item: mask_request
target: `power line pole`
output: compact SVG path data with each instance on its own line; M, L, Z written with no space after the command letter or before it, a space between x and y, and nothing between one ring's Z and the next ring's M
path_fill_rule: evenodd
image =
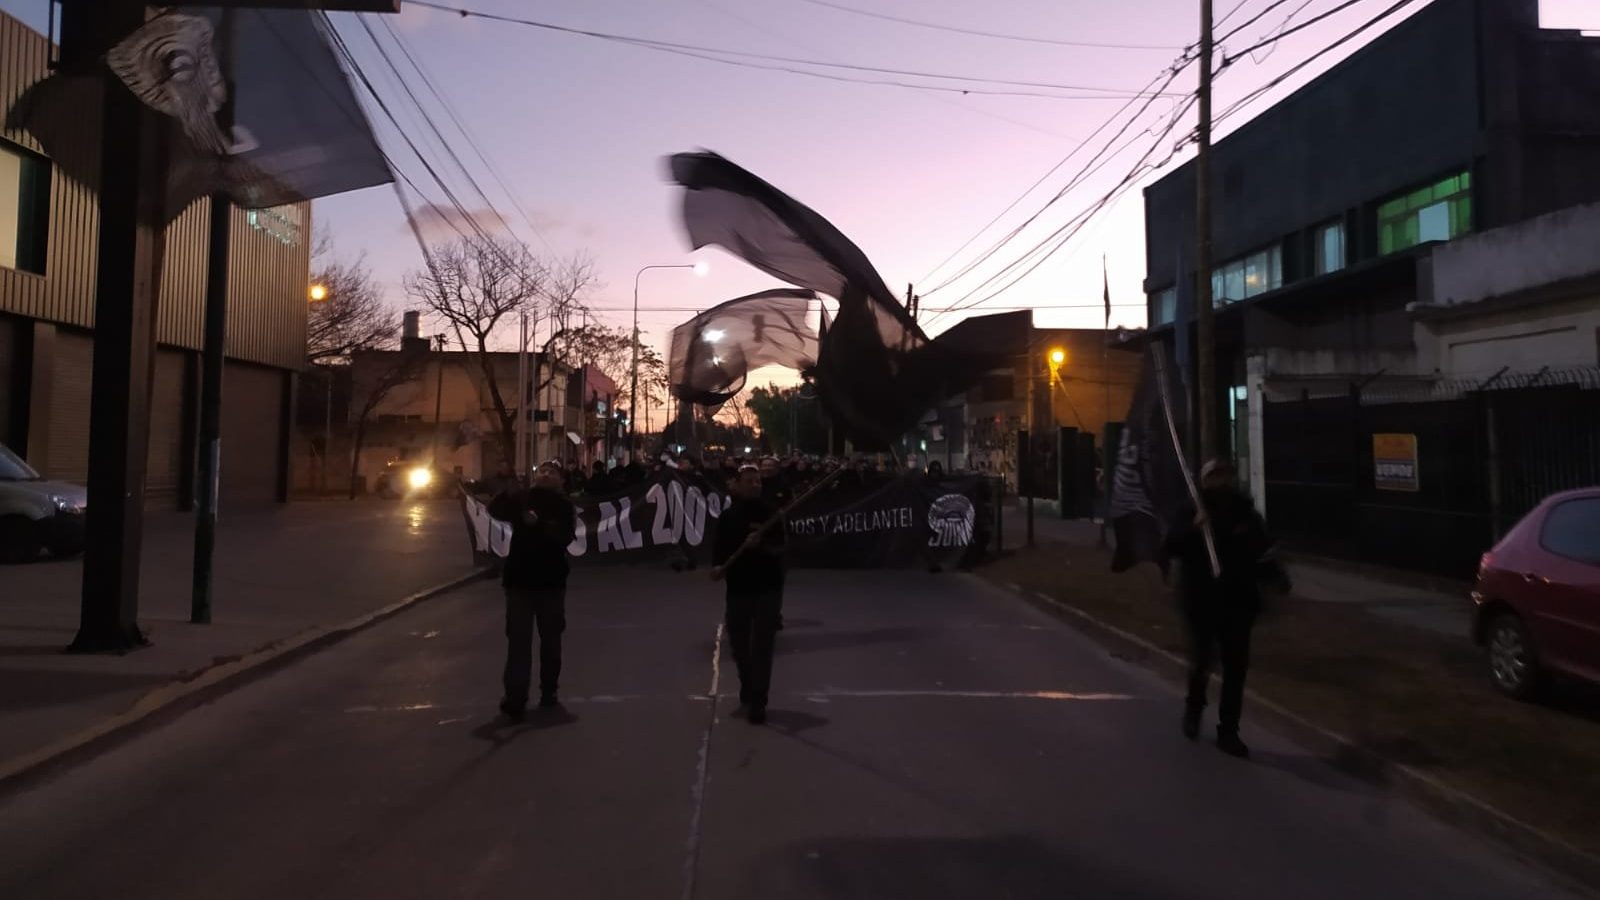
M1200 460L1208 460L1217 454L1215 330L1212 284L1211 160L1213 25L1213 0L1201 0L1200 69L1198 95L1199 116L1196 167L1196 224L1197 228L1196 291L1196 368L1197 414Z

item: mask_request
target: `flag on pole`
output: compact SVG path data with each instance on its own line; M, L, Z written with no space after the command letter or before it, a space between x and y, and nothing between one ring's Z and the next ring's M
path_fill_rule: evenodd
M1152 343L1147 349L1134 397L1126 418L1113 477L1110 515L1115 541L1112 570L1120 573L1143 562L1155 563L1165 573L1169 567L1164 540L1187 498L1185 468L1171 437L1175 427L1181 432L1182 421L1168 422L1169 413L1181 420L1182 407L1163 403L1161 379L1167 379L1170 393L1173 367L1156 356L1167 352L1164 344Z
M681 400L707 406L721 406L742 390L750 370L778 364L808 374L816 365L820 340L817 329L811 326L808 316L816 294L806 289L773 289L728 301L699 314L672 331L667 372L673 395Z

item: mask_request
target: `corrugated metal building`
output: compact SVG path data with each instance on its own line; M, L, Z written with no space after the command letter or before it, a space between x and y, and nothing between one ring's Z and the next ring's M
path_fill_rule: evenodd
M97 228L96 203L92 188L68 178L27 131L0 129L0 439L48 477L83 483L87 476ZM235 210L224 384L222 498L231 502L272 501L286 498L290 412L295 373L303 365L311 228L309 203L258 211ZM200 200L175 219L167 231L153 371L148 491L182 505L189 499L195 466L199 356L202 339L209 206ZM8 110L28 87L48 75L49 41L17 20L0 12L0 110ZM98 123L93 116L85 118L80 152L93 156L99 144Z

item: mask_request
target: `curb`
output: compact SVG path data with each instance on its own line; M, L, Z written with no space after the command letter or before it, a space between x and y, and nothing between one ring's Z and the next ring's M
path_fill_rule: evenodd
M133 736L236 689L265 674L340 641L396 615L413 606L486 577L485 569L478 570L407 596L398 601L339 624L309 629L223 662L174 679L146 692L127 710L93 726L18 757L0 761L0 797L13 792L55 773L86 761Z
M1498 843L1525 861L1593 897L1600 897L1600 858L1547 833L1425 773L1367 750L1348 738L1312 722L1247 688L1246 698L1268 728L1317 753L1330 767L1368 782L1398 789L1406 796L1446 822ZM1102 644L1121 646L1126 660L1150 668L1168 680L1180 683L1186 678L1187 662L1180 656L1043 593L1026 591L1016 584L985 580L988 584L1002 588L1080 630Z

